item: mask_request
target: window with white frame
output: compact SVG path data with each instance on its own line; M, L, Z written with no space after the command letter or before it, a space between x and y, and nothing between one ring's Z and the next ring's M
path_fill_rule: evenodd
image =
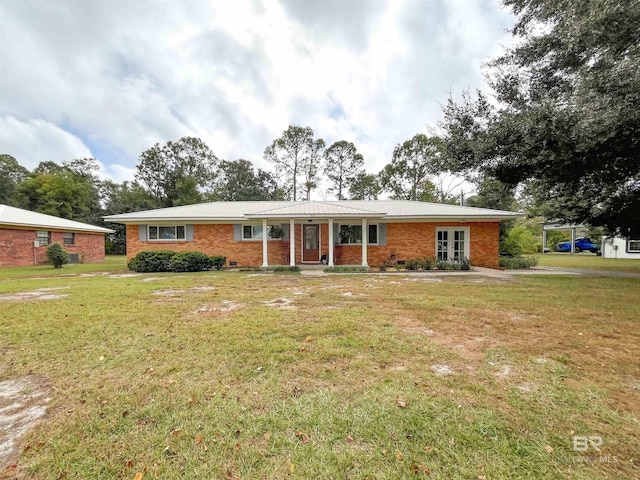
M242 240L262 240L263 236L263 230L262 225L242 225ZM281 225L268 225L267 230L267 240L279 240L283 238L284 232Z
M348 244L362 244L362 224L340 224L338 231L338 243L343 245ZM370 224L367 229L368 231L367 243L370 245L378 245L378 224Z
M71 232L64 232L63 235L63 244L66 245L74 245L75 243L75 233Z
M436 230L436 252L437 260L446 260L458 261L464 258L469 258L469 228L440 228Z
M243 225L243 234L242 236L243 240L261 240L263 233L262 225Z
M627 240L627 252L632 253L640 253L640 239L631 239Z
M37 231L37 240L40 246L46 246L50 244L51 242L51 232L47 231Z
M186 229L185 225L171 225L167 226L165 225L157 226L150 225L148 228L148 239L151 240L186 240Z

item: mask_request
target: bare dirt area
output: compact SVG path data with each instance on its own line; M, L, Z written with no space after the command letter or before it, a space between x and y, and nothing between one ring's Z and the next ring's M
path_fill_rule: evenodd
M24 377L0 381L0 472L16 468L13 462L17 459L19 442L22 437L42 420L47 410L47 405L50 400L49 388L41 378L34 376Z
M263 301L262 304L269 307L277 308L286 310L289 309L296 309L297 307L296 305L292 305L293 302L294 301L288 298L283 297L277 298L270 301Z
M183 294L192 293L208 292L216 289L216 287L210 286L201 286L185 289L173 289L157 290L153 292L153 295L164 297L175 297L183 295Z
M9 302L16 301L28 301L51 300L68 297L70 295L66 293L53 293L70 287L52 287L50 288L42 288L30 291L19 292L8 294L0 295L0 301L5 301Z
M228 316L232 312L238 309L244 308L246 306L242 303L240 303L229 300L223 300L219 302L207 304L202 306L193 312L193 314L204 316Z

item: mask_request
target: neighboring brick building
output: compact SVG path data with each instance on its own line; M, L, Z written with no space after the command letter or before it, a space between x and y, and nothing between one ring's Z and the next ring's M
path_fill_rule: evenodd
M476 266L498 267L500 221L520 216L514 212L411 201L315 201L281 202L216 202L130 213L105 217L109 222L126 224L128 260L143 250L164 249L179 251L200 251L210 255L223 255L227 257L227 266L301 265L306 264L366 265L377 266L390 259L405 260L420 257L453 260L467 258Z
M103 262L105 254L105 233L112 233L112 230L4 205L0 204L0 267L13 266L27 266L47 263L46 251L49 244L54 243L60 243L66 251L70 253L73 261L84 263Z

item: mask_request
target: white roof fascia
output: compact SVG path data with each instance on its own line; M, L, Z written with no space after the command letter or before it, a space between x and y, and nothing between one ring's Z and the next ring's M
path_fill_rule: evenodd
M486 221L497 221L515 219L525 215L523 214L515 214L511 215L488 215L480 216L476 215L472 216L468 215L443 215L421 216L385 216L384 221L404 222L402 221L411 222L447 221L465 222Z
M178 222L181 223L215 223L219 224L240 223L248 221L256 221L265 218L269 220L287 220L292 219L296 220L311 219L318 220L337 219L354 219L363 218L378 219L384 221L403 222L462 221L470 222L485 221L499 221L518 218L524 214L475 216L463 215L431 216L393 216L382 214L369 214L355 215L351 214L311 215L270 216L255 214L242 217L228 217L224 218L202 217L173 217L159 218L155 217L149 218L130 218L119 220L113 218L105 217L105 221L113 223L128 224L169 224Z
M268 214L249 214L245 215L245 218L254 219L267 218L290 219L316 219L339 218L364 218L362 217L371 218L384 218L386 214L376 213L364 213L360 214L356 213L332 213L322 212L324 213L302 214L303 213L298 214L284 215L280 213Z
M113 216L103 217L106 222L124 224L157 224L159 225L179 222L180 223L235 223L245 221L247 217L163 217L146 217L126 218L120 219L115 215Z
M0 227L9 228L13 227L44 230L59 231L65 231L83 233L93 233L98 234L111 233L115 233L115 230L101 227L94 227L91 229L83 227L59 226L55 226L47 224L28 223L6 222L0 221Z
M76 221L41 213L0 204L0 226L7 228L15 227L46 230L65 231L89 233L113 233L114 230Z

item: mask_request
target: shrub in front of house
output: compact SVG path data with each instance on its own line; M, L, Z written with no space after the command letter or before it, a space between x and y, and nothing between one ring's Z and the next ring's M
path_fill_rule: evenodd
M418 264L420 269L426 271L431 270L434 268L435 260L429 257L423 257L425 258L419 259Z
M438 260L436 263L436 267L438 270L445 271L457 271L462 270L460 261L442 260Z
M217 256L211 256L210 259L212 263L212 267L216 269L217 270L221 270L224 266L226 263L226 257L224 256L219 255Z
M172 258L176 255L176 252L164 250L153 250L151 251L144 251L137 254L128 264L128 268L133 271L140 272L166 272L171 271L171 267L170 263Z
M468 258L464 257L458 260L436 260L430 257L423 257L421 258L408 259L405 264L406 269L410 271L430 271L434 270L449 271L468 271L472 269Z
M465 257L458 260L445 260L436 262L438 270L449 271L470 271L471 269L470 261Z
M534 256L517 256L513 257L500 257L499 262L499 266L508 270L513 270L530 269L538 264L538 257Z
M361 266L334 266L330 267L324 268L324 272L329 273L366 273L371 271L369 267Z
M208 270L212 268L213 264L212 259L202 252L184 252L180 253L177 253L170 258L169 265L171 271L178 272L194 272Z
M207 270L214 268L219 271L226 264L226 257L222 256L209 256L201 252L177 252L165 250L151 250L138 253L127 265L130 270L142 273L153 272L191 272Z
M419 270L419 259L411 259L407 261L405 265L407 270L411 271L415 271Z
M69 255L59 243L53 243L48 246L46 253L49 262L53 264L54 268L60 268L69 261Z

